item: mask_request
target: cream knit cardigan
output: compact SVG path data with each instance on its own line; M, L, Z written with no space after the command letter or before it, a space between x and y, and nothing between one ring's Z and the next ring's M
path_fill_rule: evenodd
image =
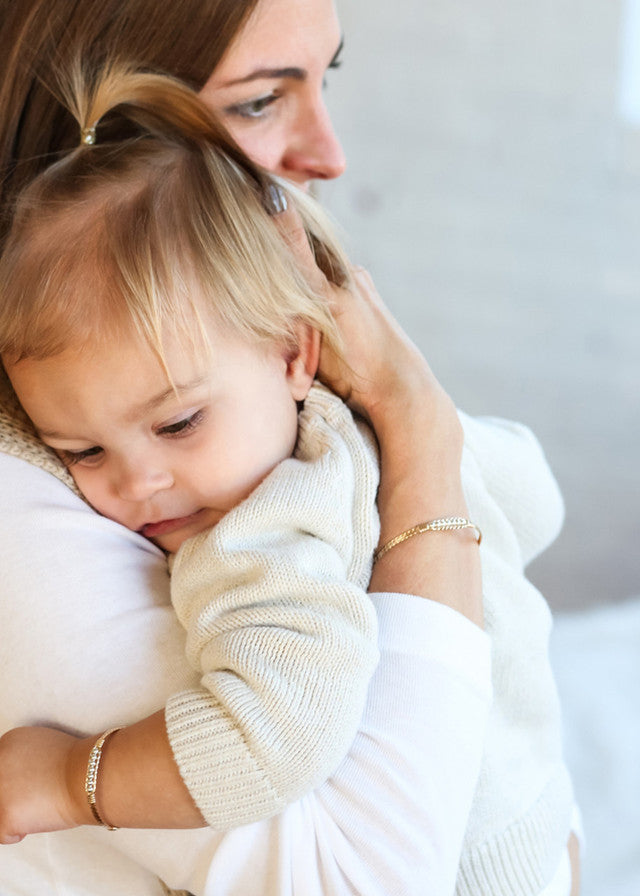
M563 759L560 707L547 649L552 621L549 607L537 589L525 577L524 568L557 537L564 511L561 495L538 443L527 427L495 418L472 418L460 413L465 439L462 466L462 480L471 519L483 530L481 553L485 628L491 639L494 700L488 724L483 762L465 836L455 896L535 896L551 881L563 855L570 831L573 799L570 777Z

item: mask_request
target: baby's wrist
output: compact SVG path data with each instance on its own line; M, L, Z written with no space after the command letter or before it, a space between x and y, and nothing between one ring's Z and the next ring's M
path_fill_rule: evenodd
M72 826L93 825L97 824L90 807L86 792L85 785L89 760L97 736L91 736L87 738L76 738L68 750L65 763L65 776L67 803L67 810Z

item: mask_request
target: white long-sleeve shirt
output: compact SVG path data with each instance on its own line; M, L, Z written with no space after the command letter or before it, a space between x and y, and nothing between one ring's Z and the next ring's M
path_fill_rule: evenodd
M330 780L274 818L219 835L210 830L171 832L126 830L111 832L91 827L30 837L0 851L0 891L3 896L150 896L163 893L158 875L172 887L188 889L197 896L276 896L452 894L460 850L479 769L490 696L489 650L486 635L457 613L436 603L407 595L372 595L379 619L381 660L370 687L363 720L352 749ZM170 605L165 557L144 539L95 514L61 482L24 461L0 454L0 542L2 554L0 592L0 731L22 724L53 724L84 733L134 721L159 709L176 690L198 686L184 659L184 634Z

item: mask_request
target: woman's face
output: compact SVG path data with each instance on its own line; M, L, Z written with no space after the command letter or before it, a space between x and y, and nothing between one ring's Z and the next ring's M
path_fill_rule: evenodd
M345 160L342 148L336 136L324 102L323 92L328 69L338 67L341 44L341 33L333 0L259 0L257 7L202 90L201 95L207 104L218 113L237 142L251 158L267 169L306 187L312 179L328 179L338 177L345 170Z

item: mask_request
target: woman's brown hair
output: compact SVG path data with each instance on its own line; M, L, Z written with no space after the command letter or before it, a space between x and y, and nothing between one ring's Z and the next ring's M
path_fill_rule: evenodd
M10 222L11 205L18 191L61 153L76 146L78 133L76 120L51 95L52 72L66 67L79 53L90 67L98 70L107 60L124 59L143 69L164 72L182 80L197 91L202 87L218 64L257 4L258 0L174 0L165 4L154 0L0 0L0 247L4 241ZM125 136L116 130L124 125L121 117L113 124L109 139Z

